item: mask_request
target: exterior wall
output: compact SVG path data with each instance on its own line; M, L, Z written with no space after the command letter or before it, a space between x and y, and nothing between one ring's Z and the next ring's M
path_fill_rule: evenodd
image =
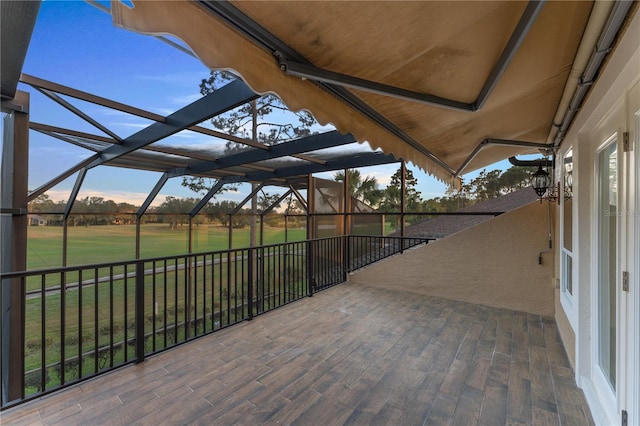
M555 298L555 320L567 355L572 368L575 368L576 353L575 348L575 334L570 322L566 315L566 314L562 307L560 300L560 292L557 288L554 294Z
M396 288L416 293L549 316L554 316L554 282L552 282L555 254L551 252L543 254L543 265L538 264L539 253L548 249L548 207L555 215L555 205L535 202L443 239L405 253L390 260L379 262L364 270L351 275L348 282L379 287Z
M640 296L635 288L618 295L618 339L616 343L618 354L616 394L613 399L603 391L604 387L597 382L600 371L597 358L597 318L598 312L597 285L597 263L596 167L597 151L606 138L615 133L629 132L636 151L640 148L634 116L640 103L640 13L636 13L626 31L577 116L558 154L560 159L569 147L573 147L574 168L573 235L574 256L573 271L573 296L556 292L556 317L567 352L574 352L576 381L585 393L596 424L621 424L621 410L628 410L628 424L640 424L640 338L638 333L640 321ZM621 241L618 247L618 268L637 272L640 244L637 231L630 231L628 218L620 217L618 235ZM637 153L623 153L619 150L619 172L625 176L619 192L621 211L633 211L632 201L638 205L638 188L633 178L638 168L632 157L640 158ZM635 266L633 259L635 249Z

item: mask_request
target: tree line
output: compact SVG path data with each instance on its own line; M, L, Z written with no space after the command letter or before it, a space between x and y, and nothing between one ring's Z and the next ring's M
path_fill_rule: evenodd
M135 215L140 206L124 202L119 203L102 197L86 197L76 199L67 222L72 226L90 226L116 224L128 225L136 223ZM201 199L196 197L181 197L167 196L160 205L150 207L142 217L143 223L166 223L173 229L188 223L189 219L188 215L197 205ZM219 223L225 227L229 225L229 213L238 207L238 202L227 200L208 202L193 220L196 225L215 222ZM42 194L29 204L29 214L34 215L47 214L47 226L62 225L62 213L66 210L67 201L54 201L46 194ZM258 214L270 207L278 199L280 195L264 193L258 197ZM243 207L233 218L232 226L238 228L246 226L250 220L251 210ZM287 200L287 208L290 213L303 213L296 200ZM271 226L276 224L273 217L267 217Z
M496 170L488 171L484 169L474 178L467 182L463 179L459 188L448 187L444 196L427 199L422 199L421 193L416 189L418 182L410 169L406 169L405 182L405 211L418 213L431 212L451 212L485 200L498 197L530 186L531 175L536 171L535 167L513 166L504 171ZM392 176L389 184L383 189L379 187L375 178L368 176L362 176L358 170L349 170L348 189L351 195L384 213L399 212L401 200L401 183L402 173L400 168ZM336 181L344 182L344 172L338 172L333 176Z
M529 186L530 177L536 168L514 166L504 171L498 170L483 170L473 179L468 182L463 181L459 189L448 188L444 196L427 199L423 199L417 188L418 182L410 169L406 169L405 186L405 211L409 213L442 212L454 211L484 200L501 196ZM124 202L119 203L115 201L93 196L76 199L68 223L73 226L86 226L116 224L135 224L135 213L139 210L139 206ZM348 170L349 194L382 213L396 213L400 211L401 195L401 167L392 176L389 184L384 188L380 188L375 178L362 175L358 169ZM188 213L201 201L199 197L181 197L167 196L161 205L150 207L143 217L144 223L166 223L173 229L189 223ZM238 207L238 202L227 200L208 202L193 220L195 225L216 222L225 227L229 225L229 213ZM30 214L64 212L66 205L66 201L54 201L44 193L29 204ZM248 225L254 216L252 208L242 208L233 217L232 227L242 228ZM257 197L256 214L260 214L272 205L280 195L263 192ZM289 214L304 214L296 199L288 199L286 209ZM273 215L266 218L269 225L276 226L279 220ZM344 182L344 171L334 174L334 181ZM61 225L61 219L48 220L48 225ZM420 216L416 218L408 222L420 220Z

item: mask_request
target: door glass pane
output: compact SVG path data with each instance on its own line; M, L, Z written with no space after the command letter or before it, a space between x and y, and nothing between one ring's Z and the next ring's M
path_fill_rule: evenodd
M599 272L598 281L598 313L599 335L599 364L614 390L616 386L615 380L616 364L616 275L617 245L616 237L618 212L617 207L617 149L615 141L599 153L599 165L598 188L599 193L598 226L598 268Z
M563 178L564 176L563 189L564 187L563 208L563 247L570 252L572 251L572 199L573 177L572 149L570 149L564 157Z
M563 250L562 256L563 254L563 276L562 274L563 282L563 289L570 294L572 294L572 255Z
M562 290L572 296L572 203L573 175L573 156L572 149L569 149L563 158L563 165L562 169L563 177L563 192L564 196L561 198L562 202L562 231L563 235L562 260Z

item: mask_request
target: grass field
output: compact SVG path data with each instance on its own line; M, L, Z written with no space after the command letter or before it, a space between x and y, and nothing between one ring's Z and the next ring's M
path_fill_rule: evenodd
M72 265L92 264L135 259L135 225L105 225L101 226L69 226L68 231L67 264ZM62 250L63 232L62 227L52 226L32 226L28 228L27 253L27 270L51 268L62 266ZM141 258L147 258L188 253L188 227L184 226L173 229L167 224L146 224L141 226ZM224 250L228 249L228 229L219 225L200 225L193 228L193 252L203 252ZM285 242L285 228L264 227L264 244L271 244ZM247 247L249 243L249 228L233 229L233 248ZM288 229L287 241L299 241L306 238L306 230L302 228Z
M25 325L25 364L28 395L42 391L42 366L46 366L45 389L58 386L64 381L73 381L134 358L134 348L131 340L135 334L135 277L123 278L133 271L107 267L86 269L82 275L77 272L67 272L66 277L67 285L84 281L83 287L71 287L62 292L58 290L28 298L26 302ZM248 314L248 272L247 251L238 251L231 255L223 253L215 255L199 256L191 260L180 260L179 267L173 262L145 262L144 268L146 272L144 298L145 352L149 353L187 339L187 327L193 337L243 320ZM288 249L275 247L264 253L264 257L254 260L254 271L261 271L261 277L253 281L255 308L259 311L267 310L306 295L305 270L306 264L297 252L300 248ZM114 276L111 281L95 285L85 281L107 276ZM258 293L258 282L262 290ZM62 358L65 366L61 368Z

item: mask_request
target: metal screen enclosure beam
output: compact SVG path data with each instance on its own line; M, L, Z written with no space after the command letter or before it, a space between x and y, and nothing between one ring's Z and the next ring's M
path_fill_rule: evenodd
M2 210L17 211L17 214L2 214L0 218L1 231L0 235L2 254L0 261L0 272L26 271L27 230L28 214L18 212L27 212L28 174L29 114L13 111L4 116L3 129L0 202ZM6 279L1 282L0 302L1 308L0 354L1 364L0 372L2 385L1 405L5 406L9 402L23 398L24 362L23 308L25 297L25 283L20 279ZM29 93L16 92L16 102L23 106L22 111L29 111Z
M254 99L258 96L245 84L241 80L236 80L166 117L165 122L152 124L138 132L126 138L121 145L113 146L101 152L100 159L91 163L88 167L92 168L120 157L145 146L170 136L210 118L225 112Z
M224 185L226 183L223 179L219 179L216 183L209 191L192 210L190 213L190 217L194 217L210 200Z
M205 161L196 163L185 168L178 168L168 171L171 177L187 175L195 175L206 172L254 163L271 159L300 154L306 152L329 148L357 142L353 136L349 134L344 135L337 131L331 131L329 132L307 136L299 139L270 146L266 150L262 149L255 149L234 154L218 158L216 161ZM326 164L323 160L320 164Z

